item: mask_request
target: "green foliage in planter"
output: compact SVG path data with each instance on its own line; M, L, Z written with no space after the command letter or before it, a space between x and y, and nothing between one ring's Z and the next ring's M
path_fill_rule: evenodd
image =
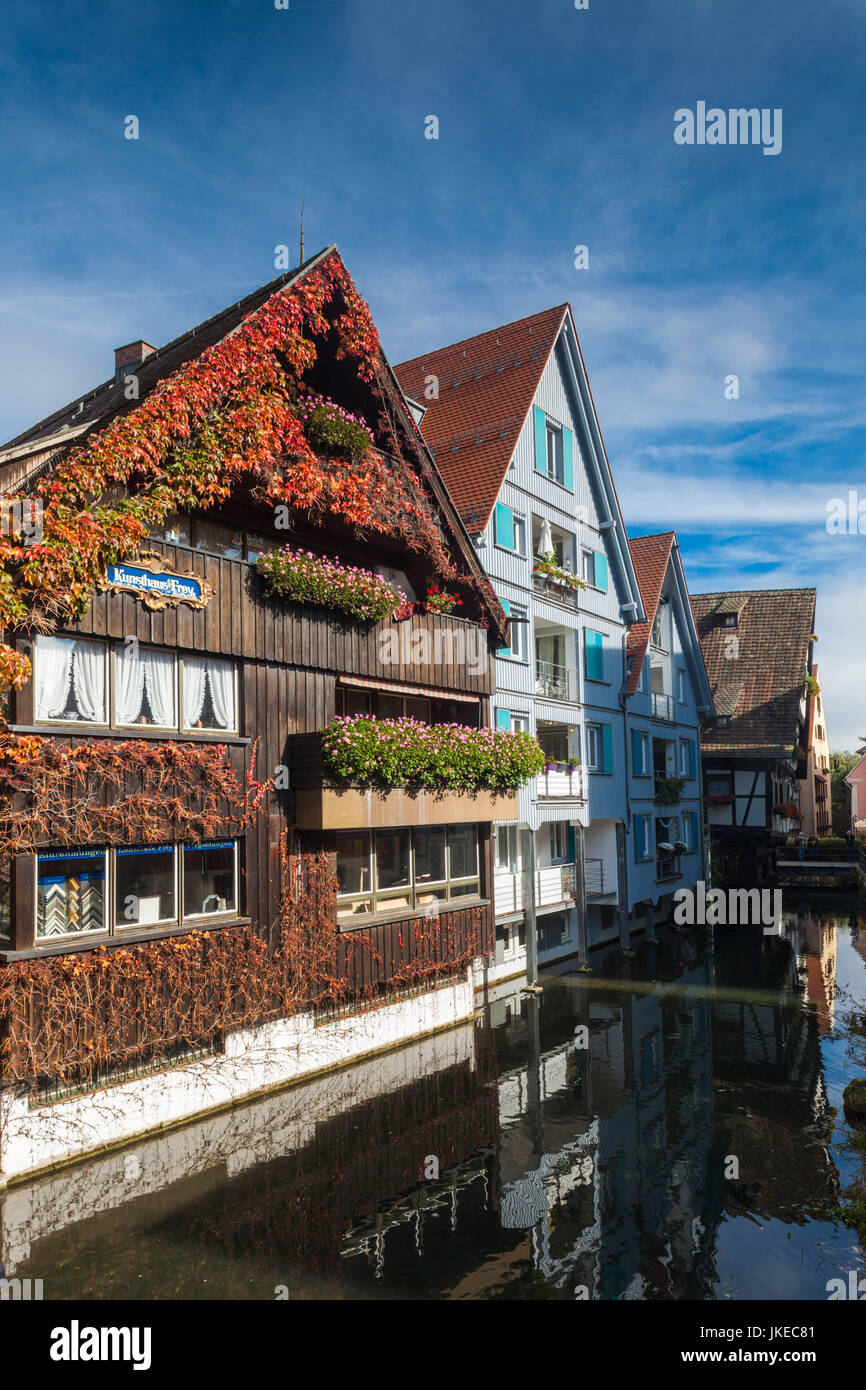
M362 620L377 621L388 617L405 599L405 595L376 574L359 568L343 566L339 562L287 547L260 555L256 563L258 571L264 580L268 597L315 604L339 610Z
M362 419L348 412L331 400L322 396L313 395L302 398L298 410L308 442L317 453L330 457L347 457L354 461L362 459L374 444L372 434Z
M324 769L329 776L350 785L472 791L508 791L516 789L542 770L546 757L536 740L529 733L471 729L457 724L428 725L414 719L378 720L360 716L337 718L322 732Z
M680 802L685 785L685 779L673 777L655 777L655 792L654 799L656 804L667 805L674 805Z

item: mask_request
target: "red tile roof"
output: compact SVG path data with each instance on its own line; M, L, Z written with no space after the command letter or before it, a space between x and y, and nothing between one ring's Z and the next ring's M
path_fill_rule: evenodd
M428 407L420 428L469 531L482 530L490 516L543 371L568 311L567 303L411 359L393 368L405 395ZM428 402L424 395L427 376L438 377L439 398Z
M676 542L676 532L670 532L629 539L628 544L646 616L646 621L632 624L629 629L627 648L629 657L633 657L627 690L630 695L636 691L673 546Z
M731 715L731 727L712 730L702 738L706 751L780 757L787 755L798 741L799 711L815 619L816 589L803 589L743 591L691 595L691 605L717 712ZM740 613L737 630L723 628L720 617L733 611ZM737 636L736 659L729 656L728 639Z

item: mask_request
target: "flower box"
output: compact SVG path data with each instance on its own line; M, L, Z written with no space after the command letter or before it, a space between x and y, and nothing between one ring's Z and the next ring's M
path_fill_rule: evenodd
M301 830L371 829L432 824L472 823L518 819L518 799L515 791L424 789L401 787L385 788L339 784L326 770L321 733L292 736L289 741L290 782L293 799L293 820Z

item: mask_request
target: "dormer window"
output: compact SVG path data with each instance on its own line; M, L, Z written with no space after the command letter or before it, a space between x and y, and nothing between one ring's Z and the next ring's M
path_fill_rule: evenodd
M738 628L738 614L734 613L724 614L722 626L726 629L736 631Z

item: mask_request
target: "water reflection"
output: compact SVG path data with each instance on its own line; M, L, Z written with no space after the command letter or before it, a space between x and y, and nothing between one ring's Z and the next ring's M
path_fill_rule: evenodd
M503 992L489 1004L483 1026L468 1026L8 1192L0 1208L6 1274L43 1279L46 1298L272 1298L278 1286L294 1298L825 1298L827 1279L865 1265L856 1237L835 1220L843 1160L840 1123L832 1113L853 1064L833 1030L838 985L866 999L866 922L796 902L774 936L750 930L667 931L659 945L642 945L633 960L595 956L593 974L549 978L542 998Z

